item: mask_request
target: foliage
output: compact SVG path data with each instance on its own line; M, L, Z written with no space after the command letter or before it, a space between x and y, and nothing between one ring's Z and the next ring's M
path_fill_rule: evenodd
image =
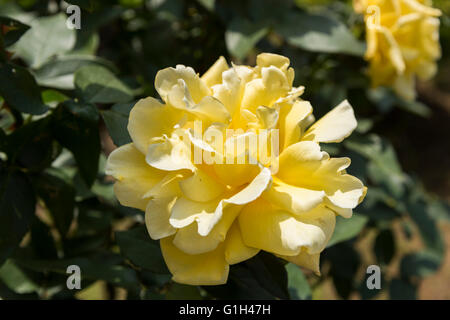
M82 288L93 288L101 283L108 298L119 298L119 288L126 288L127 299L289 299L321 298L320 287L330 277L338 295L344 299L357 292L365 300L381 294L367 290L362 272L369 264L357 249L357 244L371 234L376 238L364 249L374 252L370 263L380 265L383 272L382 290L393 299L415 298L420 280L437 271L442 263L444 246L438 222L449 222L448 205L423 189L419 179L403 171L394 147L382 128L393 127L390 118L391 113L412 114L426 121L433 111L422 102L406 102L385 88L370 89L364 71L366 64L362 58L365 49L362 18L354 13L348 1L202 0L164 0L66 1L82 7L81 30L67 29L64 1L0 1L0 105L0 297L6 299L54 299L93 298L86 291L68 290L65 285L67 265L76 264L82 268ZM231 267L228 284L214 287L192 287L173 283L163 261L158 243L150 239L143 226L143 212L121 206L112 195L112 179L104 174L105 155L112 150L108 131L116 147L131 141L126 129L128 113L136 100L146 96L157 96L152 84L157 70L178 64L193 66L200 74L222 54L228 61L252 63L260 51L279 53L289 57L296 71L296 85L306 85L304 98L312 102L318 118L347 97L354 107L359 121L357 131L340 147L329 145L326 150L333 155L349 156L354 160L348 171L369 186L367 198L350 220L338 218L335 233L323 255L321 277L308 273L269 254L261 253L246 262ZM403 255L399 250L397 230L393 226L399 223L403 226L402 236L408 238L420 235L424 249ZM450 43L449 17L443 16L442 43ZM401 258L397 273L392 275L386 271L396 256ZM448 47L444 46L443 66L448 64Z

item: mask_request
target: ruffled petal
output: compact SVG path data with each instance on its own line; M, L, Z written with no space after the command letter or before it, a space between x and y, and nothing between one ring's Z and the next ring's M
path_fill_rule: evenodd
M355 118L353 109L346 99L340 104L316 122L308 129L303 138L303 140L311 140L317 142L331 143L332 142L340 142L350 135L357 125L357 122Z
M275 181L272 185L272 187L263 194L264 199L265 199L277 206L294 214L301 214L312 209L321 203L325 196L325 192L321 190L320 191L307 189L286 184L280 181Z
M279 98L287 94L291 89L285 74L279 69L273 66L272 66L262 68L261 73L262 77L252 80L246 84L242 102L242 107L248 109L253 112L259 106L271 107Z
M271 53L262 53L257 56L256 63L256 65L262 68L263 67L267 67L274 66L280 69L285 68L286 68L290 65L290 61L287 57Z
M139 100L131 110L128 125L128 130L135 145L141 152L145 154L153 140L162 136L168 132L172 131L174 126L180 119L182 115L179 111L169 106L163 104L154 98L149 97L144 99Z
M146 162L151 166L160 170L173 171L185 169L193 171L196 170L191 160L191 151L190 146L184 143L180 137L174 135L170 138L164 137L163 142L151 144L146 155Z
M223 72L227 70L229 67L225 59L222 55L207 71L201 78L203 81L208 87L212 87L213 85L220 84L222 81L222 76Z
M333 232L335 224L335 214L330 210L323 206L319 206L301 215L296 217L285 211L276 209L268 202L259 198L258 200L244 207L239 217L239 223L244 243L248 246L254 247L280 255L297 256L304 247L310 253L320 253L325 247Z
M171 210L176 200L176 197L163 197L161 198L156 198L149 200L146 210L145 217L145 221L147 229L151 238L155 240L161 239L172 235L177 231L169 222Z
M212 200L218 197L225 192L225 186L217 182L217 180L210 176L204 171L200 169L197 169L192 176L180 181L180 187L184 195L191 200L201 202L207 202Z
M165 102L169 102L173 90L178 90L179 87L185 87L190 98L196 103L200 102L205 96L210 95L211 91L195 72L192 68L181 65L177 65L176 68L167 68L159 71L155 78L155 87L161 97ZM174 106L179 108L179 101L177 101Z
M152 239L160 239L171 235L175 233L176 229L170 224L169 220L172 209L175 202L178 197L181 196L181 191L179 187L178 181L183 178L182 174L171 172L162 179L147 192L143 197L151 198L148 203L145 214L145 220L148 231Z
M260 250L256 248L248 247L243 241L238 221L235 221L229 230L227 236L225 244L225 258L227 262L231 265L236 264L249 259L256 255Z
M225 208L236 205L243 205L255 200L267 189L271 180L270 170L266 168L263 168L260 173L256 176L252 182L240 191L227 199L217 199L207 202L198 202L190 200L185 197L180 197L176 202L172 210L170 222L175 228L182 228L187 226L196 221L198 225L198 233L203 236L208 235L214 227L221 219Z
M122 205L145 210L147 205L148 199L144 199L145 192L147 192L164 177L165 173L157 169L150 167L145 161L144 155L135 147L133 143L122 146L114 150L110 155L107 161L105 173L114 177L117 180L114 186L114 191L119 201Z
M203 254L191 255L183 252L173 245L173 237L168 237L160 240L160 244L163 256L169 270L173 276L173 281L184 284L193 285L218 285L226 283L229 271L229 266L225 260L224 250L224 246L220 245L214 250Z
M279 164L279 170L276 177L287 184L312 190L325 191L327 199L333 204L338 207L346 209L355 208L359 203L365 192L364 186L360 180L355 177L345 173L345 169L350 165L350 158L329 158L328 153L320 152L320 148L316 143L308 141L303 141L290 146L281 153Z
M294 256L279 256L279 257L295 264L301 267L303 267L313 271L314 272L318 275L320 275L320 253L310 254L305 251L307 250L302 250L298 255Z
M303 133L301 124L312 112L312 108L311 104L307 101L297 101L292 104L283 104L281 109L280 120L280 144L283 150L290 145L300 141L300 139Z
M198 229L195 224L191 224L183 228L178 230L174 238L173 243L177 248L188 254L199 254L211 251L217 248L218 245L226 239L228 231L233 222L241 209L239 206L228 206L224 211L220 220L211 230L207 236L203 236L198 233Z
M241 100L242 96L243 87L242 82L234 68L224 71L222 75L223 79L221 84L216 85L212 87L214 97L221 101L228 111L231 116L233 116L239 108L239 104Z

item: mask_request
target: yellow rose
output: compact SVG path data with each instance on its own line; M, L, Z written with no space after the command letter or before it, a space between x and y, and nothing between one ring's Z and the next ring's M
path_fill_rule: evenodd
M352 108L346 100L314 124L311 104L298 98L304 92L304 87L293 87L294 72L288 58L273 54L262 54L257 57L257 67L229 65L222 56L201 78L191 68L180 65L159 71L155 80L155 87L163 101L148 97L137 102L130 114L128 129L133 142L118 148L109 155L106 172L116 179L114 191L121 204L144 210L147 229L152 239L159 239L163 255L174 281L195 285L217 285L227 282L229 265L241 262L254 256L261 250L271 252L297 264L319 272L319 254L325 247L333 232L336 213L349 219L353 210L364 197L366 190L361 181L345 172L350 163L349 158L330 158L328 154L320 150L319 142L340 142L356 128L356 122Z
M399 95L408 100L415 100L415 77L426 80L434 76L437 70L436 61L442 55L439 43L439 21L437 17L441 15L440 10L431 7L431 1L425 0L354 0L354 7L356 11L365 14L366 26L367 49L365 57L370 63L369 72L374 87L383 85L392 87Z

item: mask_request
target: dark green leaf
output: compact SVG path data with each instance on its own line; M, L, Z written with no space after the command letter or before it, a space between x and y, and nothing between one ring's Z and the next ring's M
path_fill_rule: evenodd
M361 231L369 220L366 216L355 214L350 219L346 219L341 217L342 216L337 216L336 220L336 224L334 232L327 246L330 247L336 244L353 238L357 236Z
M199 291L197 287L175 283L171 283L171 284L166 295L166 299L171 300L180 300L184 299L193 300L199 300L202 298Z
M91 65L101 65L112 68L111 64L104 60L95 56L81 55L69 55L67 56L63 56L50 60L40 67L33 71L37 82L39 85L61 89L74 89L74 75L77 70L84 66Z
M231 297L238 300L265 300L276 299L273 295L264 288L260 284L249 269L239 264L231 266L228 280L226 284L219 286L204 286L203 288L214 297L220 299L228 299Z
M266 25L251 23L253 22L239 18L235 18L230 24L227 29L225 33L225 39L228 51L237 58L241 60L246 57L249 52L268 32L268 28Z
M81 175L88 186L91 186L96 177L98 170L100 147L100 141L98 129L98 124L99 116L96 107L90 104L83 103L79 103L69 100L60 105L55 111L53 115L53 125L54 135L61 145L71 151L78 165Z
M383 87L378 87L380 88L370 89L367 94L368 97L376 106L382 113L386 113L390 111L395 107L398 107L407 111L423 117L428 119L431 115L431 111L429 107L420 102L416 101L408 101L403 99L396 94L392 89Z
M123 256L130 260L135 265L157 273L168 273L158 242L151 239L145 227L143 226L128 231L118 232L115 234L117 243Z
M106 125L115 145L119 146L132 142L128 132L127 127L128 123L129 113L134 105L134 103L129 103L127 104L114 104L110 110L106 110L101 112Z
M310 300L312 295L310 287L308 282L304 274L300 268L294 264L289 263L285 266L288 276L288 288L291 299L300 300Z
M342 298L347 299L352 291L355 289L353 280L360 264L360 258L358 252L346 241L324 251L321 257L321 261L329 260L331 264L330 274L332 278L337 292Z
M0 17L0 25L4 28L6 29L6 34L3 35L3 43L4 47L8 47L13 44L20 39L20 38L29 28L29 26L18 21L14 19L6 17Z
M48 110L47 106L43 104L41 97L40 91L33 76L25 68L18 66L0 62L0 94L5 100L7 104L21 112L35 115L39 115L44 113Z
M345 141L345 146L349 149L359 153L369 159L368 172L369 176L375 183L386 186L387 189L391 192L394 197L401 197L403 194L406 182L408 181L408 177L404 174L398 161L394 149L391 144L375 135L371 135L363 137L354 137Z
M129 102L133 97L131 90L122 82L118 79L115 76L112 72L105 68L98 65L88 65L80 68L75 74L75 85L78 90L80 95L85 101L93 103L112 103Z
M431 251L439 255L442 255L444 251L444 244L436 221L429 213L425 202L420 200L415 201L411 201L407 204L407 208L410 216L418 228L425 245L429 251Z
M390 299L395 300L414 300L417 298L416 293L416 289L413 285L406 281L401 279L393 279L390 284L389 290L390 298Z
M246 261L245 263L248 267L260 286L275 297L282 299L288 299L289 296L287 286L288 282L286 268L285 270L284 265L280 259L271 254L261 251L258 255L251 259Z
M41 272L54 272L66 275L67 267L71 265L76 265L80 267L82 279L103 280L120 287L131 288L138 286L138 281L136 273L133 269L120 265L120 257L119 257L109 253L107 254L98 254L90 256L58 260L33 260L28 258L18 257L14 257L14 262L22 267Z
M102 1L94 0L68 0L67 2L71 4L77 5L84 9L88 11L92 11L96 9L100 6L101 2Z
M426 277L436 272L439 268L442 261L442 256L437 255L434 253L427 251L424 251L406 255L402 260L400 267L402 276L407 278L413 276L422 277Z
M10 162L22 167L26 168L31 171L40 171L49 166L59 153L59 149L56 143L53 143L53 138L51 132L51 126L48 118L43 118L23 126L16 130L7 137L4 148Z
M378 262L387 265L392 259L395 253L395 246L394 237L392 231L388 229L389 230L384 230L379 233L376 238L374 248L375 253Z
M45 173L36 177L34 181L38 196L43 200L50 213L53 218L56 227L60 233L63 239L66 235L72 222L74 216L75 194L74 188L63 180L55 176Z
M34 192L27 176L19 171L7 171L0 168L0 266L5 260L14 250L18 245L28 230L29 223L34 215L36 202Z
M33 249L33 254L37 257L45 259L55 259L58 257L56 248L54 240L49 227L39 219L34 219L34 220L31 226L31 242L30 244Z
M281 21L275 25L275 30L286 39L289 44L309 51L333 53L341 53L362 56L365 50L364 44L355 39L346 26L337 20L329 16L324 15L312 14L288 10Z

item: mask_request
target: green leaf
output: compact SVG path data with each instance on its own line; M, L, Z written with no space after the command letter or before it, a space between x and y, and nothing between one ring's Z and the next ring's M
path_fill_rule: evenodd
M0 279L8 287L16 293L19 294L31 293L37 291L38 287L36 283L35 283L17 266L9 259L0 269Z
M12 290L1 281L0 282L0 298L6 300L36 300L40 299L36 292L24 294L18 294Z
M109 133L111 136L115 145L120 146L132 142L127 129L128 123L129 114L131 110L135 103L129 103L125 104L114 104L110 110L106 110L101 112L102 115Z
M389 291L390 299L395 300L413 300L417 299L416 292L416 287L404 280L395 278L397 279L392 280L390 284Z
M375 240L374 251L378 262L387 265L392 259L395 253L395 243L393 234L391 230L387 229L388 230L382 230L377 236Z
M343 242L324 251L321 255L321 261L330 260L331 266L329 273L333 279L333 283L337 292L343 299L347 299L355 287L354 279L360 265L360 257L358 253L354 248L353 245L347 242Z
M54 135L60 144L71 151L78 165L81 175L88 186L91 186L97 176L100 151L100 139L98 129L98 122L99 118L97 108L91 104L85 103L79 103L72 100L69 100L62 103L55 111L52 118Z
M79 212L77 220L76 236L84 236L93 235L105 232L110 233L111 223L112 223L113 215L108 209L108 208L101 203L95 198L91 198L77 203L77 207Z
M2 130L5 132L9 132L13 129L13 125L15 121L13 114L6 108L1 108L0 111L0 130ZM6 136L7 135L3 136L3 132L1 133L0 134L0 140L1 140L0 144L0 148L2 149L2 145L6 142ZM2 103L0 100L0 104Z
M98 129L98 124L99 116L96 107L90 104L84 103L79 103L69 100L62 103L55 111L52 118L54 135L60 144L71 151L78 165L81 175L88 186L91 186L95 179L98 171L100 148L100 141Z
M31 29L28 30L12 48L15 53L15 55L25 60L30 67L35 68L39 67L51 57L68 51L75 45L76 37L75 30L67 29L66 22L67 17L63 12L52 16L36 18L31 24Z
M131 90L122 82L118 79L115 76L110 70L98 65L89 65L80 68L75 74L75 85L84 101L95 103L112 103L129 102L133 97Z
M230 24L227 29L225 33L225 40L227 48L230 53L237 58L241 60L247 56L247 55L253 48L268 32L268 27L257 23L253 23L247 20L239 18L235 18Z
M98 57L86 55L68 55L66 56L61 56L50 60L40 67L33 71L37 82L39 85L54 88L70 90L75 88L74 83L74 76L75 72L84 66L91 65L99 65L113 68L113 66L108 62Z
M6 29L6 34L3 35L3 43L4 47L8 47L13 44L20 39L20 38L29 28L29 26L14 19L7 17L0 17L0 24L2 28Z
M262 251L258 255L247 261L245 263L261 287L275 297L282 299L288 299L289 297L287 286L288 282L286 270L281 260L273 255Z
M59 153L59 148L53 141L51 130L50 122L48 118L42 118L21 127L10 134L7 137L4 149L8 156L9 161L21 167L27 168L30 171L40 171L49 166Z
M21 112L35 115L39 115L44 113L48 110L47 106L43 104L39 88L33 76L25 68L15 65L8 64L0 61L0 94L4 99L8 105L16 109Z
M151 239L144 225L143 226L126 231L118 232L115 233L117 244L118 244L122 255L131 261L135 265L157 273L168 273L168 270L165 264L158 242Z
M55 272L61 274L66 275L67 267L71 265L76 265L80 267L82 280L103 280L120 287L133 288L139 285L136 273L133 269L120 265L121 260L118 256L108 253L103 254L97 254L89 256L57 260L32 259L21 257L14 257L13 261L21 267L40 272Z
M296 265L292 263L288 263L285 267L288 275L288 288L290 295L291 299L300 300L310 300L312 295L310 287L308 282L304 274L300 268Z
M86 10L90 12L98 8L99 7L101 2L97 0L68 0L67 2L71 4L77 5Z
M359 268L361 259L358 253L354 248L353 245L347 242L343 242L324 251L321 255L322 264L324 260L329 260L331 264L330 272L329 273L333 279L333 283L337 292L343 299L347 299L352 291L355 289L354 279Z
M175 283L172 282L166 294L166 299L169 300L198 300L202 299L202 298L199 291L197 287Z
M45 259L55 259L58 257L54 239L53 238L50 227L44 223L39 219L34 219L34 220L31 226L31 241L30 246L32 247L34 256Z
M45 104L49 105L50 107L54 107L58 104L64 101L69 100L69 97L58 91L50 89L48 89L42 92L42 100L43 100Z
M436 200L432 200L427 202L427 211L430 216L431 217L439 221L445 221L449 222L450 220L450 205L446 203L443 201Z
M210 11L214 11L215 1L216 0L199 0L197 1L207 9Z
M50 213L53 218L56 227L64 239L74 218L75 192L74 188L63 180L55 176L45 173L36 177L34 181L38 196L43 200Z
M8 171L0 168L0 266L5 260L16 248L28 230L29 223L34 215L36 202L34 192L31 184L27 176L21 172L12 170Z
M349 219L342 218L341 216L337 216L336 220L336 224L334 232L327 246L330 247L336 244L353 238L357 236L365 226L368 221L368 217L358 214L353 214L353 216Z
M275 31L285 38L289 44L305 50L316 52L336 53L340 53L361 56L365 53L365 45L354 38L352 34L344 24L329 16L288 10L281 21L275 24Z
M442 256L441 256L429 251L423 251L415 253L404 256L401 262L400 267L401 273L403 277L410 277L415 276L423 278L433 274L438 270L441 264L442 260Z
M275 299L276 297L265 289L254 276L251 270L241 264L231 266L227 283L219 286L204 286L201 287L214 297L220 299L228 299L231 297L238 300L266 300Z
M437 221L429 214L425 201L419 200L417 201L412 201L407 203L408 212L410 216L418 228L424 243L428 250L433 252L436 254L441 255L444 253L445 249L444 243L437 225Z
M397 95L392 89L383 87L376 88L367 90L367 95L370 101L372 101L376 106L382 113L386 113L390 111L395 107L397 107L425 118L429 118L431 115L431 111L429 107L422 103L418 101L409 101L405 100Z
M376 135L370 135L362 137L354 137L345 141L344 143L347 148L361 154L362 155L370 160L368 167L368 176L377 184L383 185L391 192L393 196L399 198L404 194L405 185L408 181L408 177L404 174L398 161L394 149L390 143Z

